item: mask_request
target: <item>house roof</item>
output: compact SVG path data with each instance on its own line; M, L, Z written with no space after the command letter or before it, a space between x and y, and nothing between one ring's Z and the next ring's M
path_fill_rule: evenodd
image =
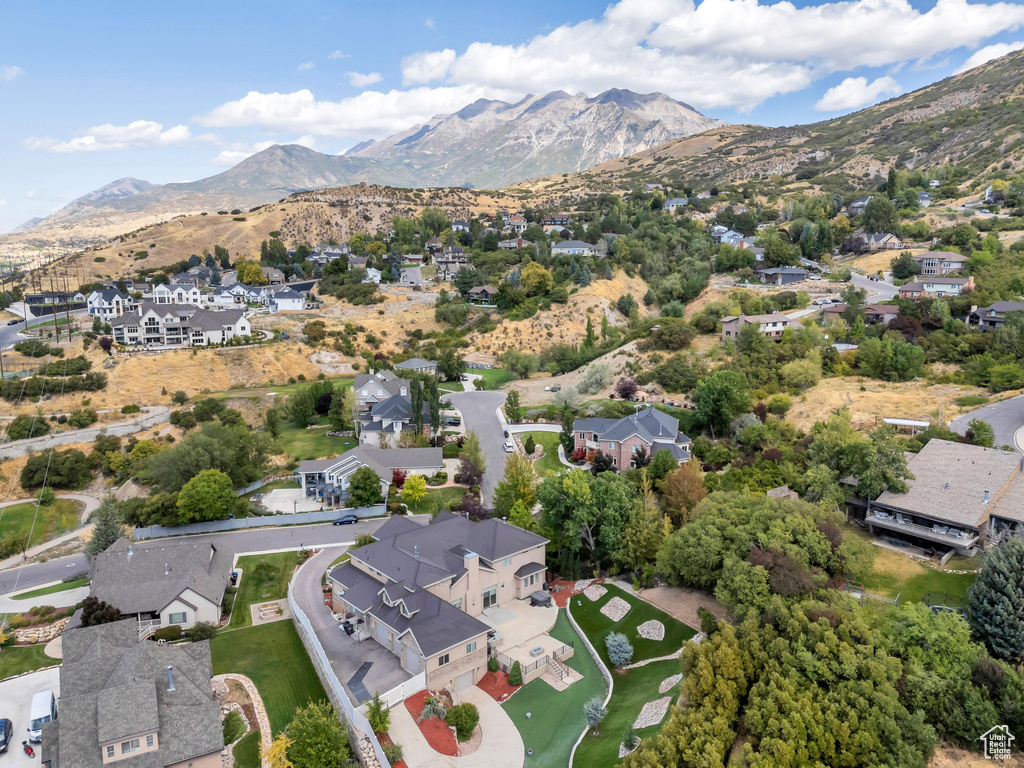
M788 323L793 320L789 316L779 313L773 313L771 314L728 316L721 318L722 323L738 320L748 324L757 323L778 322L782 321Z
M688 205L688 201L687 198L675 197L668 200L664 203L665 206L674 205Z
M951 261L966 262L967 257L961 254L949 251L929 251L912 257L915 261L919 261L931 259L938 259Z
M123 301L127 301L130 297L115 288L105 288L93 291L89 298L95 295L99 295L99 297L108 302L120 299Z
M133 543L123 537L94 559L91 569L91 595L116 607L124 614L160 611L185 590L190 589L219 606L225 590L234 555L225 547L210 543L170 542L158 542L147 544Z
M925 284L954 285L958 285L963 286L968 282L969 278L937 276L936 277L926 276L914 282L905 284L901 288L901 290L914 291L922 291Z
M300 299L304 299L304 295L288 287L281 288L275 288L272 292L274 299L288 299L293 300Z
M491 293L497 293L498 289L491 285L485 285L481 286L477 286L470 289L469 293L480 293L484 292Z
M971 313L979 315L988 313L994 311L999 314L1003 314L1014 311L1024 311L1024 302L1000 301L992 304L986 307L979 307Z
M412 358L403 362L395 364L395 369L415 369L424 367L437 366L437 361L430 361L419 358Z
M635 434L639 436L649 445L659 442L664 443L662 447L671 449L672 444L685 444L690 442L690 438L680 433L677 419L653 407L649 406L638 412L620 419L595 418L578 420L573 424L574 431L591 431L600 435L599 439L620 442Z
M592 245L583 241L575 240L568 240L556 244L552 246L552 250L581 249L594 249L595 246Z
M758 274L766 274L773 275L777 274L792 275L806 275L808 270L798 267L788 267L776 267L760 269L756 270Z
M137 621L129 620L64 631L63 638L63 661L60 673L60 718L44 726L43 761L52 761L53 768L98 768L103 765L100 743L156 731L158 748L120 761L130 768L159 768L220 751L224 747L219 706L213 698L211 684L212 666L208 641L168 646L138 639ZM174 689L170 690L167 667L173 669Z
M886 491L878 498L877 503L960 525L978 526L993 509L1004 487L1021 472L1021 454L932 438L919 453L911 457L908 466L915 479L907 481L910 490L904 494ZM989 503L984 502L986 490L989 494Z
M297 469L299 473L333 471L347 464L354 470L360 466L367 466L374 470L383 480L390 480L390 474L394 469L439 468L443 466L442 448L392 448L388 449L362 444L332 459L310 460L300 461Z

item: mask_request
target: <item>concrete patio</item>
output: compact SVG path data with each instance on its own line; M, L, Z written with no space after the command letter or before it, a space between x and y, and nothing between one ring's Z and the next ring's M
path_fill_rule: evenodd
M305 496L301 488L273 489L261 498L261 502L269 511L280 514L288 514L304 512L320 511L324 508L322 503Z

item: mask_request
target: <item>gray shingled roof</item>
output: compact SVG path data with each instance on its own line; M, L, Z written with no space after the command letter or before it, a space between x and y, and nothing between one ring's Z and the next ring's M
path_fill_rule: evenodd
M1024 302L1002 301L998 301L986 307L980 307L970 314L980 315L987 314L992 311L1002 314L1013 311L1024 311Z
M438 361L430 361L419 358L412 358L393 366L397 369L415 369L423 367L434 366L436 367Z
M208 641L178 645L162 645L149 641L138 641L136 620L130 620L65 631L63 635L63 663L61 669L59 719L43 726L43 761L52 761L52 768L100 768L103 764L100 743L157 731L158 749L118 761L128 768L158 768L220 751L223 745L219 706L213 699L210 681L212 666ZM169 691L167 666L173 669L175 689Z
M894 508L959 525L979 526L988 514L1005 502L1008 509L1013 506L1004 491L1011 481L1021 473L1021 454L937 439L933 439L908 463L914 479L908 481L909 489L906 495L887 491L877 499L877 504ZM989 504L985 503L985 491L989 491Z
M203 543L176 542L132 543L123 537L96 557L91 568L91 595L116 607L124 614L145 613L159 611L185 590L190 589L219 606L226 586L233 559L233 553L224 547Z

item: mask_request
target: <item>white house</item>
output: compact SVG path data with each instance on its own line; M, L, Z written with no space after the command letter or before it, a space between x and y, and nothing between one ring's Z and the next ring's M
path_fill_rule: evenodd
M261 303L270 308L272 312L293 311L303 311L306 307L305 296L288 287L269 287L262 290L260 296Z
M249 336L253 331L242 309L220 310L208 310L192 305L159 305L152 302L143 302L132 311L110 321L115 342L128 345L155 345L171 347L195 347L226 342L238 336Z
M680 198L672 198L665 202L663 206L663 209L673 213L679 209L688 206L688 202L687 198Z
M134 298L114 288L106 288L93 291L87 299L88 312L90 316L97 317L104 321L114 318L119 317L126 312L131 311L135 306Z
M442 448L381 448L368 445L361 445L335 458L301 461L296 469L305 496L324 503L329 506L340 506L347 500L349 484L352 474L362 467L370 467L381 480L382 495L387 493L393 470L400 469L409 473L430 476L443 469Z
M201 301L201 291L195 284L175 284L161 284L154 287L152 291L152 302L162 305L175 304L185 304L198 305Z
M382 274L380 270L372 267L366 269L366 276L362 282L365 283L380 283L382 278Z
M454 232L469 232L470 228L469 224L465 221L461 220L457 220L451 223L451 230Z
M551 251L552 255L571 255L592 256L596 251L595 246L585 242L577 240L568 240L556 244L552 246Z

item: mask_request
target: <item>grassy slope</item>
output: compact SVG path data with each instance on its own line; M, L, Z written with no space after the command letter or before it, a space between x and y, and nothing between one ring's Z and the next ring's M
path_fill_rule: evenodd
M250 605L286 597L288 583L298 562L298 552L284 552L271 554L240 557L236 566L243 571L229 624L230 628L248 627L252 625ZM259 582L253 576L253 569L259 561L268 561L276 567L277 571L268 582Z
M22 600L45 595L52 594L79 588L89 584L89 578L81 578L70 582L66 582L21 593L11 598L15 600Z
M27 672L58 665L61 661L49 657L44 654L42 645L34 645L36 646L10 647L0 651L0 681Z
M539 476L543 477L548 472L557 473L563 466L558 458L559 434L547 432L529 432L521 437L525 441L527 435L532 436L535 442L544 447L545 455L535 462L535 468Z
M294 461L332 457L336 456L354 448L358 442L355 438L330 437L326 434L330 428L304 429L290 426L282 431L277 441L278 446Z
M260 735L258 731L253 731L239 741L233 749L234 761L235 768L259 768L260 764Z
M77 502L65 499L57 499L52 506L39 506L39 513L37 518L35 502L27 502L0 509L0 537L5 538L23 535L32 537L29 546L34 546L77 527L80 519L81 507Z
M452 502L461 501L467 489L457 486L433 489L428 487L425 498L419 502L418 506L407 503L412 513L419 514L428 514L435 515L437 512L447 510ZM405 501L400 496L399 501Z

